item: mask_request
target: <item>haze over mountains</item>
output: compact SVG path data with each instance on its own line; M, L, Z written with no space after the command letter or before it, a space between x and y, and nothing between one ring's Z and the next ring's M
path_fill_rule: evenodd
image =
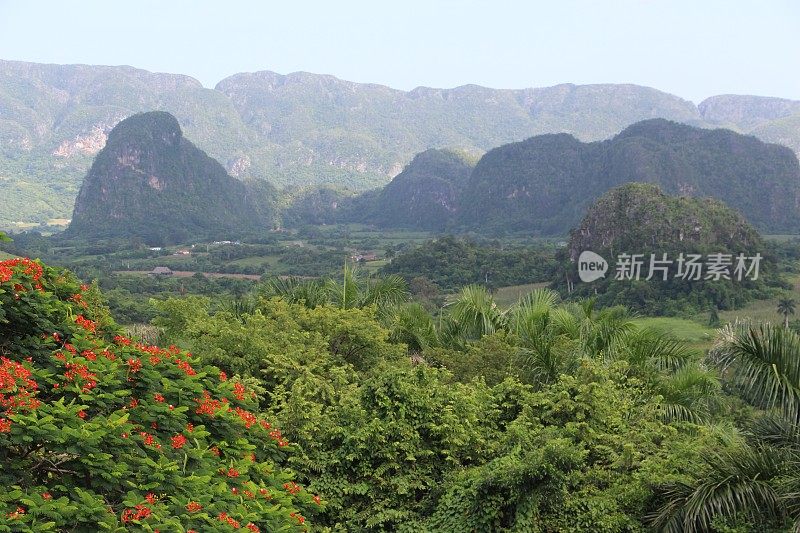
M416 155L429 148L447 147L476 153L542 133L570 133L583 142L610 138L632 123L648 118L661 117L693 125L731 127L800 151L800 102L749 96L715 96L698 105L651 88L628 85L564 85L536 89L506 90L469 86L447 89L420 88L405 92L378 85L353 83L324 75L297 73L284 76L270 72L237 74L221 81L214 90L205 88L196 80L185 75L153 73L129 67L38 64L0 60L0 197L0 226L69 217L80 183L94 156L103 146L112 127L125 117L140 111L165 110L175 115L187 136L221 163L232 176L264 178L279 187L329 184L362 190L383 185Z

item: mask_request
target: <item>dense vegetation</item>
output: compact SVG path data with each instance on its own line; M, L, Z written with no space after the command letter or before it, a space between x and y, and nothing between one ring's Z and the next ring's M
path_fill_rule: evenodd
M274 194L270 186L264 182L247 185L229 176L222 166L184 138L176 119L165 112L150 112L132 116L122 121L110 132L107 143L97 156L81 187L67 235L85 240L115 237L140 238L152 246L181 242L201 236L229 239L247 233L270 228L275 215L273 206Z
M257 412L255 389L175 347L159 348L124 337L101 305L98 289L80 284L71 274L23 258L0 262L0 404L0 483L0 528L4 531L232 531L308 530L303 523L323 501L296 484L286 456L296 451L273 423Z
M598 308L596 299L565 303L551 290L535 290L507 309L500 308L485 288L470 284L433 315L415 300L401 275L378 277L347 267L339 277L318 279L274 278L251 290L244 285L225 303L214 290L203 296L202 287L222 280L185 279L190 290L150 302L153 327L139 331L151 341L127 338L107 312L97 286L82 286L70 273L17 258L0 263L0 443L7 489L0 494L0 526L15 531L82 529L189 531L274 530L280 527L375 531L700 531L737 532L787 529L798 517L795 509L797 382L795 365L800 339L785 327L734 325L722 330L714 348L705 356L667 334L638 325L623 307ZM641 184L619 190L634 217L637 206L669 214L707 203L699 243L716 244L715 229L724 221L740 243L753 235L746 224L717 203L665 198ZM493 247L447 237L425 243L416 258L446 253L480 254ZM621 200L610 194L586 218L599 229L606 203ZM518 263L534 250L497 247L494 254L519 253ZM605 233L617 245L626 237Z
M552 281L555 270L554 252L543 245L538 246L503 244L497 241L481 242L450 236L445 236L428 242L397 255L382 271L388 274L397 274L409 281L418 277L426 278L443 289L451 291L469 284L478 283L491 288L513 285L547 282Z
M707 361L666 335L636 327L621 308L596 311L592 302L563 305L548 291L535 291L506 312L497 308L488 292L468 286L449 307L445 320L435 320L407 301L399 279L364 280L348 270L340 280L273 282L263 286L262 298L245 311L211 313L203 300L169 300L158 306L164 315L156 321L169 337L183 341L220 367L256 377L267 390L278 390L263 405L295 438L304 455L293 460L301 471L315 471L306 480L310 490L322 492L330 502L317 523L350 529L456 531L472 530L627 531L662 529L673 531L738 531L781 530L793 513L783 480L797 472L793 463L772 461L761 447L747 443L732 426L766 428L778 399L769 393L784 380L765 372L754 388L742 377L762 371L759 358L791 356L750 351L725 331ZM737 373L722 379L715 368L738 368ZM781 345L794 353L789 336L778 333ZM786 358L776 363L780 372L792 371ZM741 328L741 335L761 335L757 329ZM792 453L784 444L775 444L779 453Z

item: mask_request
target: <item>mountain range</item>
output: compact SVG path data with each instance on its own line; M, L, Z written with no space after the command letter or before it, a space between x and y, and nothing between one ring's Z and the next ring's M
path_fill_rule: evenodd
M154 111L130 116L113 128L82 183L66 236L87 239L139 237L149 243L181 242L202 237L231 238L262 232L280 225L321 224L331 222L360 222L386 228L411 228L431 231L456 230L495 234L511 232L544 235L564 235L579 222L587 208L604 193L626 183L654 184L675 197L715 198L745 216L754 226L769 233L794 233L800 229L800 165L792 150L724 129L707 130L661 119L651 119L633 124L609 140L585 143L568 134L545 134L494 148L477 160L462 152L434 148L420 153L385 187L354 196L329 188L312 189L290 203L264 179L231 177L222 165L186 139L176 118L165 112Z
M0 60L0 197L0 227L19 227L19 222L40 223L69 216L82 179L118 121L141 111L164 110L174 115L185 133L236 178L263 178L279 188L301 188L323 184L363 191L384 185L416 155L430 148L452 148L476 155L495 147L545 133L567 133L584 142L608 139L635 122L658 117L702 127L726 127L800 150L800 102L753 96L714 96L698 105L655 89L632 85L570 85L516 90L492 89L471 85L450 89L419 88L406 92L379 85L353 83L330 76L305 73L282 75L267 71L232 75L210 90L188 75L153 73L130 67L39 64Z
M586 143L568 134L546 134L499 146L487 152L477 161L448 150L429 150L416 156L406 168L379 192L370 191L354 198L328 198L328 203L302 204L307 214L299 218L307 223L316 222L360 222L388 228L397 227L427 230L475 231L489 233L522 232L541 235L563 235L578 223L590 204L607 191L622 184L634 182L655 184L671 196L714 198L722 201L744 215L750 223L766 233L794 233L800 230L800 165L795 154L788 148L725 129L704 129L661 119L649 119L631 125L611 139ZM327 219L320 214L325 208L330 212Z

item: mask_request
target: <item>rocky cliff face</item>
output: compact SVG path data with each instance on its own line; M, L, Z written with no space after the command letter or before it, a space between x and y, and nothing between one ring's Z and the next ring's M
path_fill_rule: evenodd
M224 168L185 138L175 117L163 112L150 112L132 116L122 121L109 133L106 145L98 154L82 185L67 234L77 238L140 237L151 243L168 241L177 242L202 235L228 237L252 231L266 230L271 223L272 209L268 190L248 186L227 174Z

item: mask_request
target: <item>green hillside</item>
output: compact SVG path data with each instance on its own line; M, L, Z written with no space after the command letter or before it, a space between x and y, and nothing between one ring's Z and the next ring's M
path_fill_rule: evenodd
M227 239L251 231L267 230L272 225L274 190L265 182L255 182L250 186L229 176L221 165L184 138L177 120L166 112L150 112L135 115L122 121L110 132L107 143L97 156L81 187L67 236L84 240L115 237L125 238L138 237L150 244L163 244L167 242L182 242L202 235Z

